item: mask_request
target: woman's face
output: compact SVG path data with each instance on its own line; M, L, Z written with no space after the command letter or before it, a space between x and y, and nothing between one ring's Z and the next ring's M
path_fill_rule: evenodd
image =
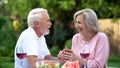
M77 29L80 33L81 35L85 35L87 32L87 28L85 20L83 15L81 14L82 15L78 15L75 20L76 21L76 25L75 23Z

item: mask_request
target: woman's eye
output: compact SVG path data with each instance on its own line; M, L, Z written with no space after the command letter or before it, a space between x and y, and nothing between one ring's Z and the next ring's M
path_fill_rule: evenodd
M81 22L79 21L76 22L79 24L81 24Z
M79 21L74 21L76 22L74 23L81 24L81 22Z
M80 24L82 22L77 22Z

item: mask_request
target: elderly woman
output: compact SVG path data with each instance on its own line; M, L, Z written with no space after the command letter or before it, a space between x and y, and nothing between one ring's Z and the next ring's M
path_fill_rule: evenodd
M59 58L64 60L65 61L69 61L67 60L71 61L78 60L80 64L81 68L82 68L86 66L88 68L106 68L107 66L107 62L109 54L109 42L108 38L105 33L99 31L99 26L97 16L96 14L93 10L89 9L82 9L84 10L77 11L74 15L75 24L77 29L78 29L79 33L75 34L72 39L72 45L71 49L66 48L59 52L58 56Z

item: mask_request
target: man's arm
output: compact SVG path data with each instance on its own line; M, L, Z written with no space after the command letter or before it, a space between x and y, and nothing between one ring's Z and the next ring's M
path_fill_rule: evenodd
M27 59L30 65L30 68L36 68L36 64L34 64L38 61L40 61L40 59L37 59L39 58L35 55L31 55L27 56ZM58 59L57 58L50 55L45 56L45 59L43 60L53 60L58 61Z
M44 59L49 60L57 60L57 58L50 55L48 55L44 57L46 58Z
M44 59L49 60L53 60L57 61L62 64L66 62L62 59L54 57L50 55L48 55L44 57L46 58Z
M39 60L37 56L35 55L30 55L26 57L28 58L27 59L30 65L30 68L36 68L36 64L35 63Z

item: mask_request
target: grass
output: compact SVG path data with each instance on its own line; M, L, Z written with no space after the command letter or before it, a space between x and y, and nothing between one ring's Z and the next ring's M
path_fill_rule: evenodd
M108 62L108 66L111 67L119 67L120 68L120 57L110 56Z
M7 57L0 57L0 68L14 68L14 62L13 58ZM119 57L111 56L110 55L108 62L108 67L113 67L120 68L120 58Z
M14 68L14 63L12 62L0 62L0 68Z
M108 67L119 67L120 68L120 62L118 63L113 62L109 62L108 65Z
M0 68L14 68L14 63L13 58L7 57L0 57Z

